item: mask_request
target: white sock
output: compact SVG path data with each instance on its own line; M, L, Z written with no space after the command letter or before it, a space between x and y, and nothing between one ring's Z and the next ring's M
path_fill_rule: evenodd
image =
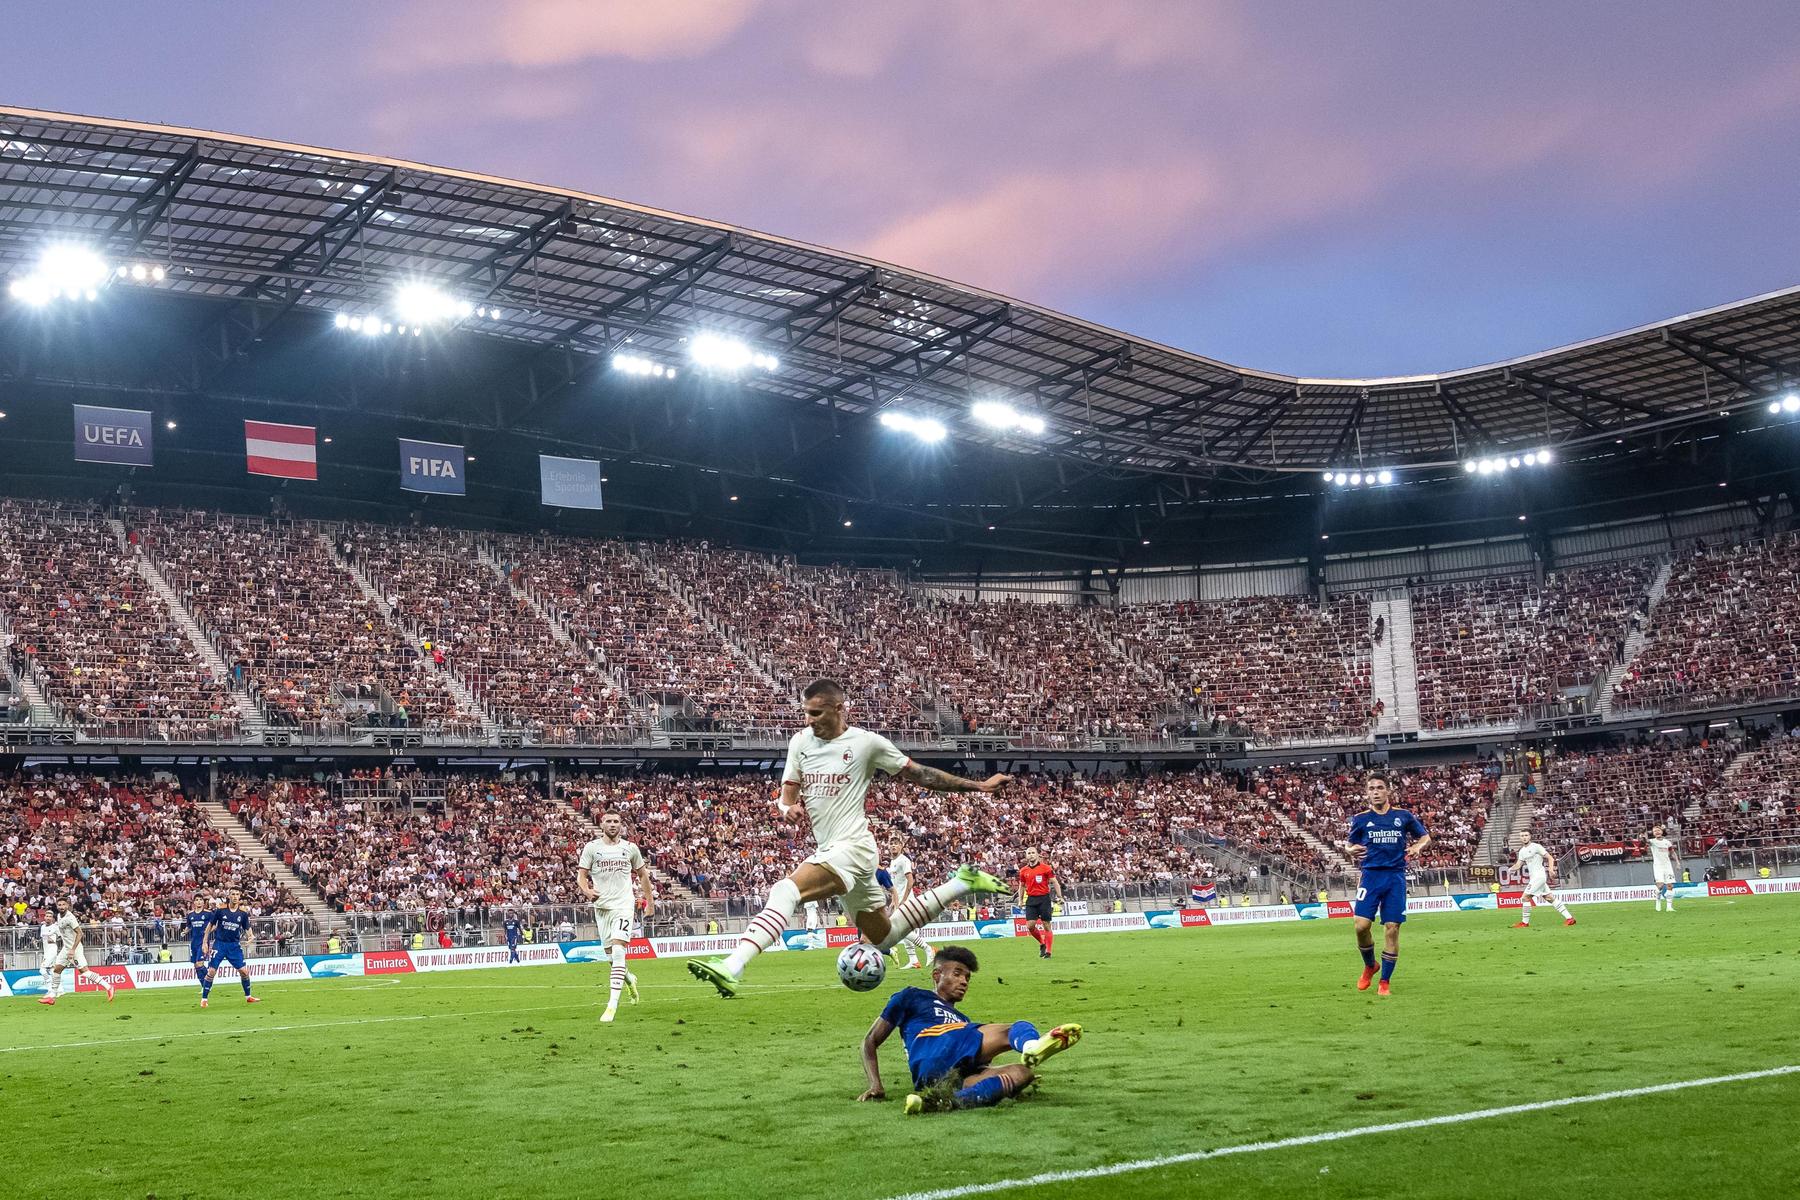
M53 1000L59 996L61 987L61 972L48 972L47 995Z
M103 990L110 986L108 982L90 970L83 969L82 975L93 984Z
M957 879L953 879L926 892L916 893L896 908L890 919L890 932L879 948L885 953L917 930L925 926L951 904L970 894L969 884Z
M1662 898L1659 894L1654 901L1654 907L1656 911L1661 911L1663 902Z
M1531 902L1528 900L1521 900L1521 924L1529 925L1531 917Z
M723 962L722 969L734 978L741 976L750 961L776 941L791 921L801 902L799 889L791 880L783 879L771 888L766 907L750 920L737 946Z
M1570 912L1564 903L1558 897L1553 897L1551 902L1555 910L1561 915L1564 920L1572 919Z
M610 996L607 1007L608 1011L616 1010L620 996L625 986L628 973L626 967L627 947L621 944L614 944L610 950L611 967Z

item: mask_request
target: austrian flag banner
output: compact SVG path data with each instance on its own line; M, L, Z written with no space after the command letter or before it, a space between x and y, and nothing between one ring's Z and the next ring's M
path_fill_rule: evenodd
M245 420L247 468L248 474L317 481L316 427Z

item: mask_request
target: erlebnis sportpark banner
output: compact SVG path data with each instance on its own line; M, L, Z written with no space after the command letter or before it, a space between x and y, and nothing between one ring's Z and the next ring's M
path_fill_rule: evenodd
M602 464L597 461L539 454L542 505L597 510L602 509Z
M138 466L153 466L152 413L148 411L81 405L73 405L74 427L74 457L76 461Z

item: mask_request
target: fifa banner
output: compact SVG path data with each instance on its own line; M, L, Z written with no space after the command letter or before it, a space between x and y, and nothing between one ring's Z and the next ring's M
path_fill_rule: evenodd
M399 438L398 443L402 490L458 496L466 494L466 459L464 446Z
M598 510L602 509L602 464L597 461L553 456L540 454L541 504L546 506Z
M81 405L73 405L75 461L149 467L153 465L152 413L148 411Z
M444 949L367 951L311 956L252 959L251 972L255 983L316 979L376 977L513 966L577 965L601 972L610 961L606 947L597 941L520 943L518 965L505 945ZM1293 922L1348 915L1337 907L1348 902L1195 908L1056 918L1052 925L1058 934L1102 933ZM151 965L100 966L93 969L119 989L198 988L192 965L185 961ZM730 952L741 939L734 933L674 938L634 939L627 948L630 959L708 957ZM1800 878L1712 881L1675 886L1675 895L1690 900L1800 893ZM921 932L929 942L947 942L1025 936L1023 919L933 923ZM1518 891L1464 895L1409 898L1408 913L1489 911L1519 906ZM769 950L836 949L859 940L851 926L812 931L788 931ZM1651 884L1618 888L1576 889L1557 893L1568 904L1651 901L1656 891ZM31 968L0 971L0 996L39 997L47 992L48 980L40 970ZM218 983L236 984L237 971L221 964ZM73 991L85 994L99 989L83 981Z

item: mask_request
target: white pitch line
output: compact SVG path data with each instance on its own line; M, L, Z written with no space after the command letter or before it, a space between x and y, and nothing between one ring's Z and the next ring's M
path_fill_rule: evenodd
M550 1011L561 1011L590 1005L564 1004L495 1010L478 1010L365 1018L271 1026L251 1025L231 1028L183 1033L161 1033L50 1044L0 1046L0 1054L41 1050L116 1045L152 1041L183 1040L205 1037L254 1035L288 1031L405 1022L413 1022L484 1015L506 1015Z
M888 1200L945 1200L1056 1183L1109 1177L1218 1158L1334 1142L1363 1136L1451 1125L1580 1105L1798 1074L1800 1065L1789 1065L1768 1069L1652 1085L1558 1099L1538 1101L1425 1118L1302 1135L1280 1139L1097 1166L898 1195Z

